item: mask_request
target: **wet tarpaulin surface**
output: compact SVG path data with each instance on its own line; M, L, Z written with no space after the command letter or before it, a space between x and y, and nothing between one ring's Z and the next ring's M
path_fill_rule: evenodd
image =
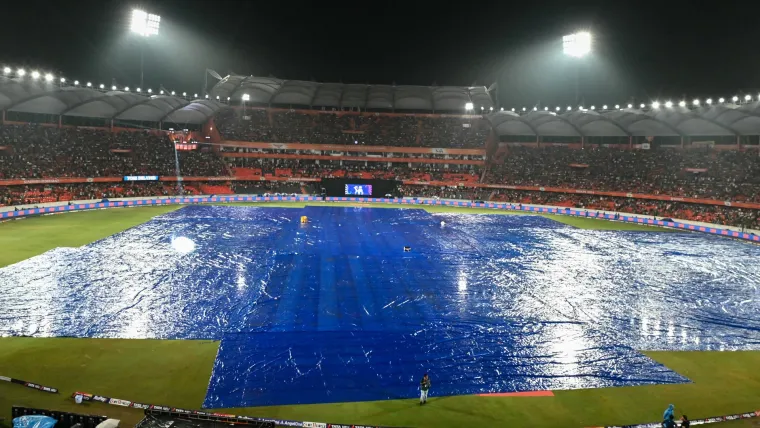
M429 371L433 382L432 395L585 388L689 381L635 351L639 349L760 349L760 300L758 294L760 248L726 239L687 233L618 232L579 230L541 217L489 215L432 214L419 210L318 207L299 209L190 206L82 248L62 248L0 270L0 335L153 338L222 338L204 406L223 407L372 400L414 397L421 374ZM307 214L311 223L300 225L299 216Z

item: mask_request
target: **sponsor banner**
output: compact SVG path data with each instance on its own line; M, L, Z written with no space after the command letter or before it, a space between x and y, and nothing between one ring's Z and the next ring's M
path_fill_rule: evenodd
M697 419L691 419L690 421L691 425L699 425L723 422L740 419L746 419L760 417L760 411L753 412L749 412L738 414L712 417ZM602 428L658 428L662 427L662 422L657 423L654 422L650 423L616 426L607 426ZM680 421L676 420L676 426L681 427Z
M684 168L684 171L694 173L704 173L708 171L708 169L706 168Z
M159 177L160 176L154 175L142 175L138 176L125 176L123 177L124 181L158 181Z
M4 376L0 376L0 381L3 381L16 384L22 385L27 387L41 391L51 393L58 393L58 389L27 381L9 377Z
M587 164L582 164L572 163L568 165L572 168L587 168L590 166Z
M0 186L20 185L41 184L68 184L73 183L96 182L118 182L122 181L122 177L113 177L77 178L64 177L62 178L52 178L30 179L22 179L0 180Z
M319 155L303 154L260 153L250 153L220 152L220 156L228 158L264 158L318 160L366 161L373 162L388 162L405 163L448 164L485 165L485 160L455 159L443 159L423 157L384 157L362 156L345 156L338 154Z
M263 418L248 416L240 416L231 414L199 411L151 404L144 404L121 399L108 397L81 392L74 392L71 397L81 396L83 401L92 402L98 402L113 405L151 411L173 413L189 416L203 417L206 418L211 417L232 420L227 422L233 423L238 422L272 422L278 426L313 428L393 428L389 427L369 425L343 424L336 424L320 422L285 420L269 418Z
M380 153L398 153L431 154L469 155L480 156L485 156L485 149L479 149L428 148L397 147L389 146L368 146L325 144L278 143L248 142L227 140L221 142L219 146L279 150L298 150L353 152ZM272 154L268 152L267 157L271 157Z

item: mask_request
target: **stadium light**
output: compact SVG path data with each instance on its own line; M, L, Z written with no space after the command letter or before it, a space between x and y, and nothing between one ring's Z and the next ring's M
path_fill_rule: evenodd
M501 106L500 111L504 111L504 108L502 107Z
M136 92L140 93L141 92L141 88L137 87L139 88L136 88Z
M633 105L629 103L627 106L628 110L629 109L633 108Z
M749 95L745 95L745 101L749 101L753 98Z
M32 78L34 79L38 79L40 77L40 73L37 71L33 71L31 74Z
M617 103L615 106L616 109L620 109L620 107Z
M655 109L659 109L660 105L661 104L657 101L653 101L655 102L652 102L652 108Z
M567 108L567 111L571 111L572 109L571 105L570 107L569 105Z
M685 107L686 106L686 102L682 100L682 101L679 102L679 106L681 107Z
M162 94L164 94L164 90L160 90L160 94L164 95Z
M515 108L514 107L510 109L512 110L510 111L515 112Z
M484 109L484 107L482 106L480 108L482 112Z
M228 101L230 101L230 97L228 95L227 100Z
M186 97L187 95L186 91L185 93L184 91L182 94L183 97Z
M175 95L175 91L172 91L171 94L173 97Z
M711 105L713 102L714 101L710 98L709 97L706 101L706 104Z
M492 111L493 111L493 106L489 107L489 110Z
M198 96L198 95L196 92L194 95L194 98L197 98Z
M595 110L595 106L593 104L590 108L591 110Z
M665 104L665 105L667 108L671 108L673 105L674 104L670 101L667 101Z
M580 58L591 52L591 34L587 32L578 32L578 33L567 35L563 37L563 53L568 56Z
M558 105L555 109L556 111L560 111L561 109Z
M732 97L732 101L735 103L737 102L739 98L738 99L738 95L737 97L736 95Z
M131 31L145 37L156 35L158 35L161 19L159 15L150 14L141 10L137 9L132 11Z
M3 71L6 75L11 73L11 68L6 66L7 67L4 67Z
M209 97L209 96L207 93L205 96L205 99L208 99Z
M18 69L17 71L17 75L21 77L25 76L26 72L24 69Z
M692 104L695 106L699 106L700 104L700 100L698 99L694 99Z
M608 106L607 105L603 105L602 108L603 110L607 110L608 108Z
M525 112L526 111L526 107L522 107L522 111Z
M220 98L219 94L218 96L217 94L216 99L219 100Z
M584 110L584 108L582 105L578 107L578 110L582 110L580 111Z
M73 82L75 83L73 84L78 86L80 82L77 80L76 80Z
M125 92L129 92L130 88L129 90L129 87L125 87L124 90Z
M465 105L465 110L473 110L473 106L474 107L472 102L467 102Z
M152 93L152 89L149 88L147 91L149 94Z
M66 81L66 79L62 77L60 79L60 83L65 83Z
M48 73L44 76L46 82L52 82L54 78L54 76L52 74Z
M550 109L548 107L544 107L544 111L548 111Z
M718 102L720 103L724 103L725 101L726 100L722 97L720 98L719 98Z
M534 106L533 109L533 111L537 111L537 107Z
M641 109L644 109L645 108L645 104L643 103L641 103L640 106Z

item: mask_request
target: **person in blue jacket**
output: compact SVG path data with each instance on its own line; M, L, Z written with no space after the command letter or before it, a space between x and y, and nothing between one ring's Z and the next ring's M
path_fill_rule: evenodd
M663 414L663 421L667 421L672 418L674 418L674 405L672 404L670 404Z

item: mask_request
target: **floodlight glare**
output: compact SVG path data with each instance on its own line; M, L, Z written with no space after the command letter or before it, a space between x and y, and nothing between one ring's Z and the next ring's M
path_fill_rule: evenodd
M750 101L752 97L749 95L745 95L745 101Z
M640 105L641 110L642 109L645 108L645 104L643 103L641 104Z
M569 56L580 58L591 52L591 34L587 32L579 32L574 34L563 36L563 53Z
M616 109L620 109L620 107L617 103L615 106Z
M3 71L5 75L6 74L10 74L11 72L11 68L9 67L4 67Z
M670 101L667 101L665 104L665 105L667 108L671 108L673 105L674 104Z
M198 96L198 95L196 92L194 95L194 98L197 98Z
M686 102L684 101L680 101L679 104L680 107L684 107L686 106Z
M493 107L492 106L488 108L490 109L488 110L493 111Z
M505 109L502 107L501 106L500 111L503 111Z
M524 108L523 106L522 111L525 112L526 110L525 106Z
M131 31L145 37L153 36L158 34L160 23L160 16L152 14L148 14L147 12L140 10L133 10L132 14Z
M718 99L719 103L724 103L725 101L726 100L722 97Z
M65 83L66 81L66 79L62 77L61 76L60 81L61 83Z
M567 108L567 111L571 111L572 109L571 105L570 107L569 105Z
M220 96L217 95L216 98L218 101L220 98Z
M182 93L183 97L186 97L187 96L186 92L184 92Z
M698 99L694 99L693 101L693 105L695 106L699 106L700 104L700 100Z
M175 91L172 91L171 94L173 97L175 95Z
M511 111L514 112L515 112L515 108L511 108Z
M713 102L711 98L709 98L706 100L706 104L711 105Z
M738 100L738 96L733 96L732 99L733 102L737 102Z
M104 89L105 88L104 84L100 84L99 87L100 89Z
M147 91L148 93L152 93L152 89L149 88Z
M117 88L114 84L111 89L115 91Z
M249 101L250 99L250 95L248 94L243 94L242 96L242 100L245 101Z
M52 74L48 73L45 76L45 80L48 82L52 82L54 78Z
M485 109L484 108L483 106L479 107L481 108L481 111Z
M80 82L77 80L75 80L74 83L74 85L79 85Z
M205 99L208 99L209 97L207 93L205 96Z
M137 87L139 88L136 88L136 92L139 92L137 93L141 92L141 88Z
M590 108L591 110L595 110L595 106L593 104Z
M608 108L608 106L607 105L603 105L602 109L605 110L609 109Z
M473 108L473 103L471 102L469 102L465 104L465 110L472 110Z
M627 108L631 109L633 106L633 105L629 103L627 106Z
M164 94L164 90L160 90L160 94Z
M658 109L660 107L660 103L658 101L654 101L652 104L652 108L654 109Z
M32 78L35 79L39 78L40 77L40 73L37 71L33 71L31 74Z
M18 69L17 71L17 75L21 77L25 76L26 72L24 69Z
M537 107L534 106L533 111L537 111Z
M558 111L562 110L561 109L558 105L555 110Z
M124 91L128 92L129 91L129 87L126 87L125 86Z
M544 107L544 111L548 111L549 108L548 107Z

